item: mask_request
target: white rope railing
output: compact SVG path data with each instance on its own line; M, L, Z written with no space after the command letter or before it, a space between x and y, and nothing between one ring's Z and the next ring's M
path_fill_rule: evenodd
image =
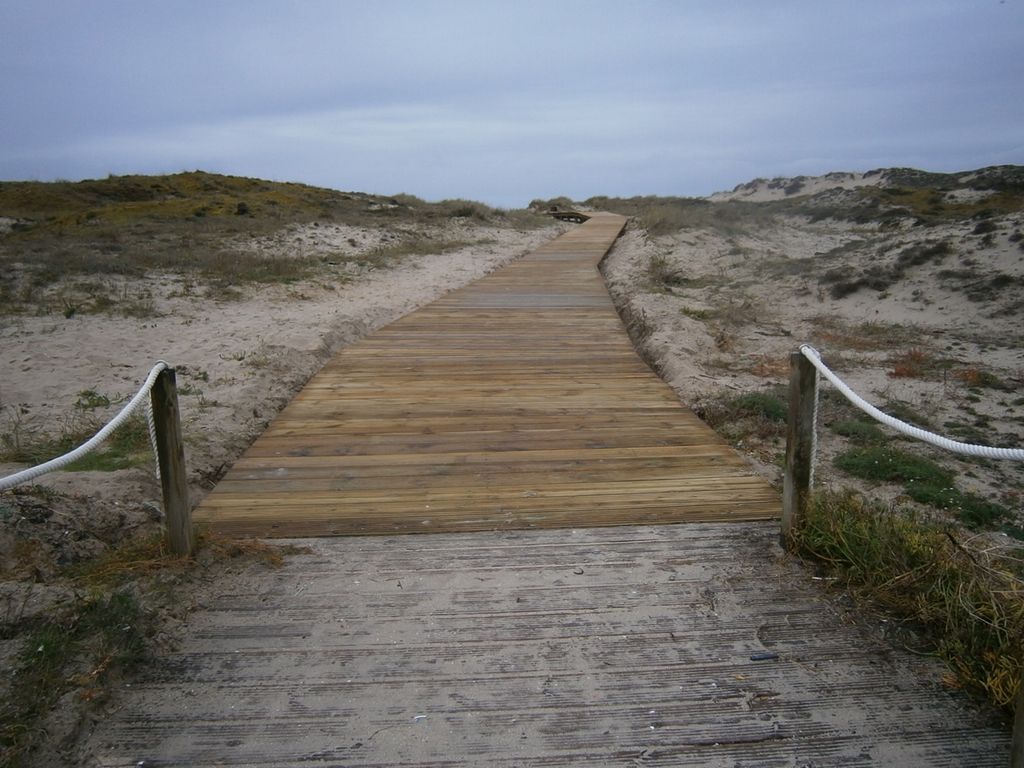
M145 401L161 372L170 367L165 361L157 361L139 391L115 417L84 444L63 455L39 465L16 473L0 479L0 491L6 490L67 466L81 458L97 448L117 429L124 424L136 409ZM156 456L156 438L153 413L151 406L147 411L147 418L150 440ZM159 479L159 463L157 463L157 471Z
M1002 448L959 442L925 430L890 416L869 403L858 395L824 364L818 351L809 345L805 344L800 346L800 351L828 381L854 405L878 421L904 434L948 451L964 455L995 459L1024 461L1024 448Z

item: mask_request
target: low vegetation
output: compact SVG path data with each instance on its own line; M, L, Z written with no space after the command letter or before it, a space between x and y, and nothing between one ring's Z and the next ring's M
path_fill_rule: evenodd
M767 390L709 398L696 409L698 415L725 438L735 444L753 438L777 441L785 436L788 405L783 387L774 387Z
M347 280L338 263L375 267L394 266L404 255L439 253L464 245L465 240L428 234L451 222L467 222L480 226L510 226L522 229L548 225L551 220L531 211L503 211L470 201L452 199L431 204L408 194L388 197L198 172L162 176L118 176L79 182L0 182L0 222L12 222L0 230L0 314L64 314L112 313L143 318L155 314L152 291L137 281L153 274L172 274L204 285L212 298L233 298L240 285L290 283L326 274L334 283ZM335 224L403 232L402 237L375 247L312 256L293 246L282 252L262 252L251 244L300 225L325 228Z
M851 350L862 352L889 350L909 344L921 339L924 334L924 330L912 324L902 324L879 321L864 321L849 324L836 316L821 315L813 318L813 328L812 341L830 350Z
M7 413L16 415L8 419L8 428L0 434L0 461L36 465L64 454L93 437L105 425L102 421L76 413L66 418L58 433L47 432L36 425L30 425L18 419L19 408L13 407ZM135 413L95 451L68 465L66 471L114 471L142 465L151 460L152 454L147 423L144 417Z
M874 444L852 448L842 452L835 459L836 467L855 477L873 482L897 483L903 486L903 491L910 499L933 508L950 511L971 529L992 527L1008 519L1011 515L1010 510L999 504L987 500L975 494L960 490L955 483L956 473L932 460L886 444L881 440Z
M70 451L93 437L108 421L113 408L124 403L124 398L102 394L90 389L79 392L72 411L66 415L56 431L36 422L23 407L15 405L0 408L0 462L12 462L33 465L40 464ZM140 410L133 414L97 449L67 466L67 471L113 471L141 465L153 459L147 422Z
M303 551L294 547L273 546L259 541L225 539L207 534L200 536L195 558L179 558L166 552L163 535L151 535L126 542L96 558L68 565L51 584L66 586L69 597L49 610L23 618L18 605L8 600L6 614L0 626L0 641L14 641L18 647L0 693L0 768L14 768L36 764L35 748L54 726L53 717L68 718L69 725L57 726L73 733L82 709L103 703L114 684L150 658L165 612L181 612L173 593L197 572L219 567L240 557L248 564L278 567L286 554ZM25 588L25 601L31 594L31 588Z
M862 605L881 607L890 615L898 617L903 642L917 646L919 651L938 654L950 667L950 683L984 695L996 706L1011 707L1024 673L1024 549L986 546L982 540L963 536L957 530L919 517L914 512L871 502L854 493L820 492L814 497L794 538L798 551L839 579L838 584L862 599Z
M9 672L6 694L0 708L0 767L11 768L26 764L51 712L65 696L72 696L83 702L99 701L113 679L132 670L145 658L152 621L134 595L128 591L89 596L55 614L36 618L19 627L8 624L2 628L6 634L18 629L23 635L20 649Z
M934 244L918 244L903 249L892 262L873 266L860 270L850 265L829 270L822 275L821 282L830 286L830 292L833 298L840 299L864 289L882 292L904 279L910 269L935 261L940 262L955 251L949 242L942 241Z

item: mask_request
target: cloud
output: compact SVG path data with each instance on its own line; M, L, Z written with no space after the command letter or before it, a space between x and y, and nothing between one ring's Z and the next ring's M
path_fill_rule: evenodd
M1024 117L1024 58L1016 53L1023 14L1021 3L967 5L947 0L843 4L808 2L679 3L655 0L595 7L589 3L388 2L376 4L320 2L187 2L161 5L100 0L85 5L71 1L12 5L4 14L12 44L0 49L1 97L9 115L0 125L0 176L50 178L199 168L375 191L408 191L428 197L474 197L509 205L560 191L577 195L645 192L703 194L761 175L914 164L936 169L1021 160L1019 127Z

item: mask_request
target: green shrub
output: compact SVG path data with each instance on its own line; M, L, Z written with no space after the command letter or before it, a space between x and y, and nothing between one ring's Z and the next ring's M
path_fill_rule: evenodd
M908 496L917 502L938 508L950 510L970 528L989 528L1007 519L1010 514L1006 508L996 503L987 500L975 494L961 491L955 487L943 488L925 484L910 486L906 489Z
M783 437L786 429L787 407L785 402L778 393L784 387L777 387L772 390L748 393L730 397L720 396L705 402L695 409L697 414L717 432L731 442L739 442L752 436L766 440L775 440Z

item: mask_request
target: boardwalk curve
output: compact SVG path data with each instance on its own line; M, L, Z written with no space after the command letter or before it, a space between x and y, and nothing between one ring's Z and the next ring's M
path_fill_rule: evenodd
M687 408L635 353L597 267L626 224L622 216L596 213L586 222L508 266L397 321L342 351L317 374L235 465L195 513L196 520L228 533L286 537L585 526L773 518L781 512L777 493Z

